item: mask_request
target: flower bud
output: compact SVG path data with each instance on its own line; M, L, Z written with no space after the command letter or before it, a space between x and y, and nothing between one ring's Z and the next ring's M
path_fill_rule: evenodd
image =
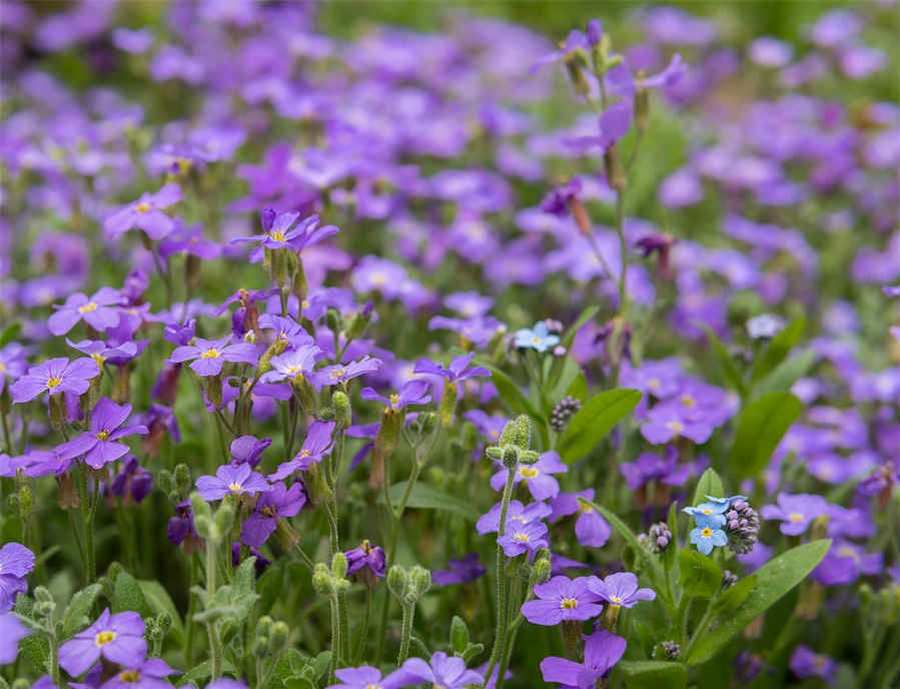
M335 418L338 428L344 429L350 426L352 422L352 410L349 398L345 392L338 390L332 395L332 403L334 410Z
M301 305L303 304L306 299L308 291L308 286L303 265L302 260L298 258L294 272L291 289L292 293L296 296Z
M283 651L287 646L290 634L290 629L286 623L282 621L277 621L271 626L270 638L268 650L271 655L277 655Z
M323 563L316 563L312 578L313 589L318 593L325 595L330 595L333 589L332 584L332 578L327 566Z
M431 588L432 580L430 571L418 565L414 565L409 573L410 591L417 600L427 592Z
M339 551L334 554L332 558L331 569L332 574L335 578L340 579L346 578L348 566L348 562L345 554Z
M346 331L346 337L350 340L359 338L365 331L371 321L373 310L372 302L368 302L361 310L354 315Z
M456 385L452 383L448 383L444 387L443 395L441 399L439 411L440 418L442 423L446 428L453 424L458 397Z
M408 586L409 578L405 569L398 565L392 565L389 570L386 576L388 588L393 595L401 600L406 592Z
M214 522L216 528L220 534L225 535L229 533L234 523L235 515L236 510L231 501L227 500L223 502L215 513Z
M174 476L175 488L181 496L190 493L192 485L192 479L190 469L186 463L181 463L175 466Z
M450 635L450 647L455 655L462 655L470 643L470 634L467 626L464 620L458 616L454 615L451 622Z

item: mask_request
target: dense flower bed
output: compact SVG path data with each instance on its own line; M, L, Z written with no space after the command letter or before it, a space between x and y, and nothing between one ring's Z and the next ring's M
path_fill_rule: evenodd
M0 488L0 687L353 689L534 687L544 683L570 688L839 686L890 689L900 683L900 366L894 297L900 296L900 109L896 104L896 6L890 1L822 13L787 40L741 32L738 6L714 19L660 6L590 21L557 44L534 28L448 11L438 32L359 25L348 39L323 33L313 3L207 0L154 5L101 0L45 5L4 0L0 320Z

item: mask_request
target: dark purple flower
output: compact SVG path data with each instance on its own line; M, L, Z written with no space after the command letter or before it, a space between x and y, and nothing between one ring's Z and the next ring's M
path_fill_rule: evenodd
M58 336L68 333L79 321L83 320L95 330L101 332L114 327L119 323L119 309L109 307L121 305L124 300L119 291L109 287L104 287L89 297L80 292L72 295L48 318L48 327L51 333Z
M147 643L144 638L145 625L139 613L128 611L111 615L107 607L94 623L64 643L59 650L59 664L69 675L76 677L82 674L101 658L125 667L139 666L146 659Z
M545 583L533 586L536 599L525 602L520 609L523 615L530 623L551 626L556 625L565 620L585 621L602 613L603 607L599 602L599 597L588 589L588 577L580 577L573 580L563 576L556 576Z
M802 644L796 647L790 658L789 666L792 672L799 678L817 677L828 680L834 677L838 664L831 658L825 655L816 654L812 649Z
M637 602L654 600L657 594L650 588L639 588L637 576L630 572L613 573L604 579L593 577L589 579L588 586L590 590L610 605L628 608L633 607Z
M23 545L16 542L10 542L3 545L0 549L0 613L5 613L12 609L18 595L27 591L27 585L26 576L34 569L35 557L31 550Z
M42 393L46 391L52 396L62 393L83 394L90 387L90 380L99 375L100 369L92 358L79 358L71 361L64 357L50 359L30 368L27 373L10 386L13 403L24 403L32 400Z
M191 549L200 543L200 539L194 527L193 518L190 501L186 500L176 505L176 515L170 518L167 524L167 538L174 545L180 545L187 540L187 547Z
M270 480L283 480L298 471L305 471L319 462L324 456L330 452L332 445L332 434L336 423L332 421L327 422L316 420L310 426L303 444L301 448L294 458L279 465L275 472L270 475Z
M465 661L461 658L454 656L449 656L442 652L437 652L432 655L430 663L420 658L412 658L407 660L400 670L413 678L410 684L426 684L445 689L463 689L468 685L475 684L480 686L483 682L483 677L473 670L466 669Z
M167 215L162 210L181 200L181 188L175 184L167 184L154 194L145 193L138 200L124 207L106 219L104 223L104 229L107 236L111 239L116 239L129 230L136 228L144 231L150 239L157 241L166 237L175 229L175 222Z
M169 363L182 363L188 361L194 361L189 366L199 375L205 377L218 375L221 371L225 362L243 363L255 366L258 356L256 345L242 342L229 345L230 337L217 340L208 340L196 338L192 345L187 345L176 347L169 359Z
M251 435L243 435L232 441L230 445L230 452L232 463L238 464L243 463L249 464L251 467L255 467L260 463L262 454L272 443L270 438L259 439Z
M540 666L544 681L578 689L594 689L598 680L608 673L610 669L616 665L623 655L627 644L625 639L606 630L599 630L584 638L584 663L579 663L563 658L552 656L542 659Z
M146 426L140 425L121 427L132 412L131 404L120 405L105 397L98 401L90 417L89 430L61 445L57 449L57 454L61 460L69 460L83 455L85 463L95 470L126 455L129 449L127 445L117 441L125 437L137 434L146 435L149 431Z
M296 482L288 489L283 482L272 483L268 490L261 495L255 506L254 512L243 523L241 531L241 539L246 545L257 548L261 547L278 526L279 520L295 516L300 511L307 501L306 494L302 483Z
M154 482L153 475L140 465L136 457L129 455L123 461L122 466L109 485L109 494L121 498L127 502L140 503L152 492Z
M363 540L359 546L345 552L348 563L348 574L352 574L364 569L369 571L374 577L382 578L385 576L386 564L385 551L379 546L373 545L367 540Z
M434 570L432 573L432 580L435 585L442 586L465 583L476 580L485 574L487 570L481 563L477 553L470 553L458 559L449 559L446 570Z
M227 464L219 467L215 476L202 476L197 479L196 488L205 501L214 501L223 499L227 495L252 495L269 490L270 486L267 480L261 475L253 471L249 464Z

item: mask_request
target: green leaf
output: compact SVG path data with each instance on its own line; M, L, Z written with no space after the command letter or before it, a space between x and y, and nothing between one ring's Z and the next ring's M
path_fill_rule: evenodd
M580 329L588 322L594 318L599 311L599 306L592 305L585 308L581 313L575 322L566 332L561 341L562 346L569 350L574 339Z
M460 516L470 521L477 521L479 514L471 502L453 496L422 482L417 482L413 487L407 503L407 507L422 509L431 509L449 512ZM403 481L392 485L389 490L392 503L397 504L400 500L405 490L407 482ZM383 496L379 496L379 502L383 504Z
M753 392L755 396L772 391L788 391L795 382L809 371L817 359L817 355L812 349L792 354L782 362L764 378L759 381L754 387Z
M49 666L50 650L49 639L43 634L32 634L20 640L18 648L19 656L31 669L36 674L42 674L47 672Z
M0 333L0 348L8 344L17 338L21 332L22 327L20 323L17 321L4 328Z
M63 625L62 638L67 639L91 623L90 614L95 601L101 590L101 584L92 584L74 594L66 609L63 618Z
M753 382L760 380L774 370L781 362L785 360L790 351L803 337L806 325L805 320L802 316L792 321L767 344L761 355L757 357L752 370L751 378Z
M548 396L551 406L565 396L570 387L579 376L582 375L582 370L579 364L575 360L567 356L558 361L562 363L556 364L551 368L551 380L555 381L550 391Z
M146 602L153 614L164 612L168 614L172 620L172 626L170 631L178 644L183 642L185 630L181 617L174 603L165 588L155 580L139 580L138 584Z
M589 399L572 418L559 438L557 449L563 460L570 464L585 456L611 431L614 426L634 409L641 400L642 394L637 390L622 388L602 392Z
M627 689L682 689L687 685L687 669L682 663L647 660L645 661L622 661L617 664L616 671L624 677Z
M524 413L538 420L544 419L541 413L520 389L518 385L504 372L491 364L480 363L491 371L491 382L496 388L501 399L512 412L520 414Z
M711 328L705 325L701 325L706 335L708 343L715 359L721 381L728 387L736 391L743 397L746 391L746 385L743 379L743 375L736 362L734 357Z
M141 588L137 580L129 572L122 571L116 577L111 605L112 612L117 613L130 610L146 616L150 613L150 609L146 602Z
M187 672L179 677L177 681L177 686L182 686L190 682L198 685L198 680L204 680L211 676L211 661L207 660L197 665ZM223 657L222 662L222 667L223 671L232 674L235 672L234 665Z
M797 585L818 565L829 549L832 541L825 539L797 546L768 562L755 572L755 583L745 585L739 594L730 594L736 598L743 596L743 600L733 610L728 606L716 609L712 615L708 626L690 646L685 661L692 666L709 660L752 621L764 612Z
M583 373L580 373L572 382L564 394L575 398L582 402L586 400L588 396L588 387L586 379Z
M701 476L696 487L692 504L695 506L706 501L707 496L720 497L725 497L724 488L721 479L716 471L711 468L707 468Z
M757 585L757 579L756 575L749 575L739 581L730 588L725 591L715 602L715 607L723 612L732 612L738 609L749 596Z
M619 534L650 573L654 584L662 583L664 574L657 558L641 545L633 531L613 512L595 502L578 499L587 503L600 513Z
M767 466L772 454L786 432L803 411L803 403L791 393L773 391L765 394L747 404L740 413L737 420L737 429L729 460L730 465L740 478L755 478Z
M721 569L711 557L706 556L691 548L686 548L681 550L678 556L679 566L679 582L685 594L689 596L709 599L721 588L723 575Z

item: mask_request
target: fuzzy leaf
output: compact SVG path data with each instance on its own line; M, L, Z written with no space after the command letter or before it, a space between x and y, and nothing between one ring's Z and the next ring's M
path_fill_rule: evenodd
M559 439L557 450L564 461L571 464L585 456L611 431L613 427L633 410L641 400L642 394L637 390L623 388L601 392L583 404L580 410L572 417Z
M138 584L146 602L153 614L158 614L164 612L168 614L172 621L171 633L177 643L182 643L185 631L181 617L174 603L165 588L158 582L154 580L139 580Z
M74 594L63 616L63 626L62 636L65 640L91 623L90 614L94 603L101 590L100 584L92 584Z
M122 571L116 577L111 605L111 612L116 613L130 610L137 612L143 616L147 616L150 612L150 608L147 604L138 581L128 572Z

